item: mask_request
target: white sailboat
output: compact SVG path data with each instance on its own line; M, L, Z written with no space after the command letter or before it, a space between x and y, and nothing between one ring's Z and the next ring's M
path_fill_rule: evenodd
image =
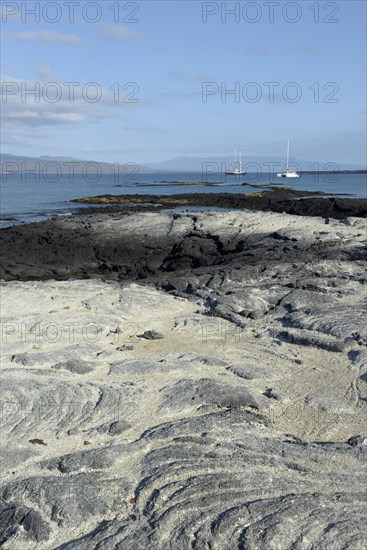
M286 178L298 178L300 177L298 173L296 171L292 170L289 169L289 155L290 143L288 139L287 151L286 166L285 172L277 173L277 177Z
M245 175L246 171L242 168L242 154L240 151L240 159L238 163L237 161L237 152L235 148L235 153L234 168L232 168L232 158L230 154L229 161L229 170L226 170L225 173L227 175ZM236 165L238 164L238 168Z

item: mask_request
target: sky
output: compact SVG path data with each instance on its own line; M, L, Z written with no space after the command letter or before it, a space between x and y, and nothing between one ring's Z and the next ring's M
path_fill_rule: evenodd
M30 156L68 156L99 161L148 163L183 156L224 156L237 147L248 161L252 156L284 156L288 138L295 157L316 161L366 165L366 4L365 0L318 1L246 1L242 2L160 1L32 1L22 2L2 1L1 78L2 152Z

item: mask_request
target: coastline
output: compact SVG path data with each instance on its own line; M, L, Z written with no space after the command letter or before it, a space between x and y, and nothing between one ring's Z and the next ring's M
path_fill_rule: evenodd
M366 281L366 219L348 214L340 220L319 215L303 216L238 208L230 211L189 212L109 212L103 209L0 230L2 270L3 356L2 373L6 414L2 415L3 477L2 506L7 547L82 549L100 545L185 550L194 531L199 548L231 540L231 548L259 549L270 536L275 547L288 548L304 531L312 545L363 548L364 498L362 491L367 438L364 432L367 406L365 345ZM259 193L253 200L269 200ZM222 197L212 199L223 205Z
M236 209L247 209L251 210L281 212L303 216L318 216L343 219L349 216L367 217L367 199L332 196L319 191L310 191L296 190L278 186L270 186L265 192L260 190L246 195L231 193L206 193L163 195L105 195L75 199L72 202L92 205L86 212L103 212L97 205L103 204L105 209L109 204L110 212L127 211L155 211L168 208L187 207L197 207ZM243 185L256 188L256 186L244 183ZM263 189L268 186L258 186ZM117 205L121 205L119 210Z

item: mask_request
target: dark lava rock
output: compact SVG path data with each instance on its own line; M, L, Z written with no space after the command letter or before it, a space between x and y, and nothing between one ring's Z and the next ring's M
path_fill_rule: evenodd
M9 503L2 501L0 507L0 544L1 546L14 537L15 538L18 533L26 532L28 538L33 541L39 543L49 540L50 530L48 523L43 520L40 513L24 505L18 505L15 503Z
M134 349L134 345L132 344L124 344L115 349L118 351L130 351Z
M139 335L136 335L140 338L143 338L148 340L152 340L163 339L164 337L160 332L153 330L148 330L143 333Z
M115 435L119 435L131 427L131 424L127 422L123 421L114 421L110 426L108 431L108 435L115 436Z
M355 435L357 436L352 436L352 437L348 439L348 444L352 446L352 447L361 446L367 446L367 435Z

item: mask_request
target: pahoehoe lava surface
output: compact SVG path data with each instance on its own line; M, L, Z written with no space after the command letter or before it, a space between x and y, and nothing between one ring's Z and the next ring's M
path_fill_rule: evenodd
M297 218L247 212L246 214L234 212L228 215L151 213L127 214L89 214L66 218L61 218L23 226L15 226L0 230L0 240L1 278L5 280L23 280L52 278L63 279L71 277L81 278L96 275L113 279L138 280L156 278L161 275L193 270L206 266L243 268L254 264L259 271L271 262L287 266L298 261L304 264L309 260L322 259L340 259L347 256L349 260L357 260L365 257L359 243L352 243L341 250L340 244L341 238L336 232L330 230L329 220L300 218L296 232L292 232L292 226L297 226ZM347 218L341 228L352 224L358 237L365 235L365 221L359 218ZM325 225L316 236L312 224ZM289 219L285 225L283 219Z
M152 548L157 550L196 549L364 549L366 545L367 357L366 350L366 220L354 216L340 220L275 213L231 211L182 213L87 214L1 230L2 353L1 446L3 461L0 501L0 545L7 549L43 550Z

